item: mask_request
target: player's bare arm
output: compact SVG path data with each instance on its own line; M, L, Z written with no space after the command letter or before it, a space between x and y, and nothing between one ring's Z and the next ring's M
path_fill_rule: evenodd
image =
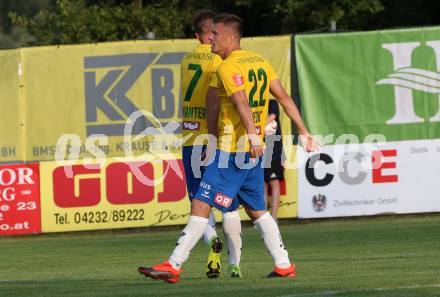
M307 152L315 151L318 150L318 143L309 132L305 126L298 109L293 100L287 93L278 79L270 81L270 92L277 100L284 110L288 116L295 124L298 130L298 134L303 145Z
M257 135L255 125L253 119L252 114L246 94L244 90L241 90L231 95L231 99L233 103L236 107L242 122L246 129L249 138L250 144L250 149L251 157L256 158L262 156L264 151L261 145L259 137Z

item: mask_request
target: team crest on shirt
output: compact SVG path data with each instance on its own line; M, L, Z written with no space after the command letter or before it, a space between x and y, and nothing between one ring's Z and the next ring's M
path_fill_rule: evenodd
M223 194L219 193L218 193L215 195L214 202L215 203L226 208L228 208L231 204L233 200L233 199Z
M232 78L234 82L237 87L243 85L244 83L243 77L239 74L233 74Z

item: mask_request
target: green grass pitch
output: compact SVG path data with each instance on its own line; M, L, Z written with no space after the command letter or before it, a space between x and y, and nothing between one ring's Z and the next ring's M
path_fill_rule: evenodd
M295 297L334 296L361 297L376 296L391 297L440 296L440 214L431 214L419 216L385 217L309 221L303 222L283 221L280 226L283 237L292 259L296 262L298 275L296 279L265 279L266 274L272 270L272 262L257 231L247 223L243 228L242 279L231 279L224 273L216 280L208 280L203 272L208 248L200 241L185 264L180 283L172 284L142 278L135 269L139 264L155 264L167 258L173 248L181 227L169 229L145 229L72 233L0 238L0 296L10 297L21 296L101 296L105 297L120 296L207 296L251 297L264 296ZM227 266L227 253L223 251L223 273Z

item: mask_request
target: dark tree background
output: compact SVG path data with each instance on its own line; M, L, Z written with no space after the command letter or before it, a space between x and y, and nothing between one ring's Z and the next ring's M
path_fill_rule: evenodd
M219 12L228 12L237 14L245 20L245 36L275 35L315 31L329 31L331 21L336 22L339 31L369 30L402 27L436 25L440 25L440 15L437 11L437 1L433 0L276 0L269 1L261 0L225 0L221 1L209 0L0 0L0 48L36 45L82 43L139 39L145 39L150 31L154 33L156 39L187 38L193 37L191 19L196 10L207 8Z

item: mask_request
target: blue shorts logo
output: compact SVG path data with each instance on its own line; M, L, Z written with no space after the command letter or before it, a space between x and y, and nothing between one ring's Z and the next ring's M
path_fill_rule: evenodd
M228 197L227 196L220 193L217 193L214 199L214 202L217 204L226 208L229 208L233 200L232 198Z

